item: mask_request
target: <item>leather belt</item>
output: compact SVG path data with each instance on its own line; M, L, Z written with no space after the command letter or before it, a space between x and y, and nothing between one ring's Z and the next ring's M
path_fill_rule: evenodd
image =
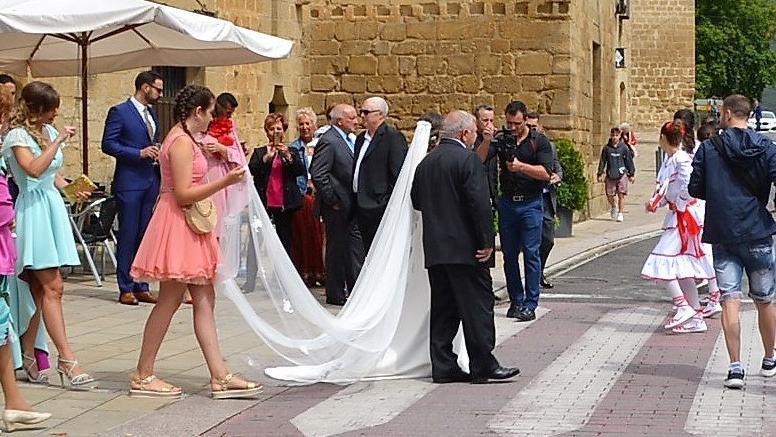
M503 196L503 197L514 202L522 202L532 200L537 198L541 196L542 195L535 195L531 196L527 195L519 195L505 196L507 195Z

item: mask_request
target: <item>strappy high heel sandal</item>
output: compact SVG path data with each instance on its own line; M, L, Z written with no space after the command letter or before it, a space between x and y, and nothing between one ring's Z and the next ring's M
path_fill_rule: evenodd
M49 369L44 370L42 371L37 369L37 362L35 358L23 354L23 367L27 377L28 382L35 384L49 385ZM32 372L37 370L37 376L33 377Z
M144 378L134 377L130 380L130 385L129 396L134 397L167 398L175 399L181 397L183 393L181 388L174 386L159 379L154 375L150 375ZM159 380L163 384L161 388L155 390L147 387L150 384L155 380Z
M234 378L235 374L229 373L222 378L217 380L216 383L219 387L219 389L211 389L211 395L213 399L226 399L247 398L254 397L262 393L263 389L263 386L257 383L249 381L245 381L245 387L241 388L230 388L229 385L230 381Z
M56 370L60 377L60 381L63 387L75 390L89 390L97 388L98 384L92 376L84 372L77 375L73 375L73 369L79 366L78 360L69 360L58 357L58 361Z

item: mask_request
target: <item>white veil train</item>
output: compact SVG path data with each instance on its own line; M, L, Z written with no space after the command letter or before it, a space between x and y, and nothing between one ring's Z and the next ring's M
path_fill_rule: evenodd
M270 347L294 365L264 369L265 373L273 378L300 384L323 382L346 384L364 379L422 377L430 376L429 337L430 290L423 262L421 219L411 206L410 192L415 168L425 155L430 134L430 123L419 122L405 161L371 249L348 301L336 316L321 305L305 285L283 247L250 179L246 180L248 199L230 199L224 219L225 229L221 242L223 258L219 266L215 285L217 292L229 298L255 333ZM255 275L247 261L254 253L257 266ZM254 292L244 293L240 286L246 282ZM463 368L467 363L465 352L460 354Z

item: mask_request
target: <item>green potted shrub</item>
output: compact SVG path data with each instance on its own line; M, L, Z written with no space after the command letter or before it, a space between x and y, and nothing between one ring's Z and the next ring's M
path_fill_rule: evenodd
M559 162L563 169L563 179L557 190L558 209L557 213L558 227L555 232L557 237L572 237L573 211L581 211L586 207L588 199L588 185L585 175L585 162L581 153L574 147L574 143L567 139L560 139L555 142Z

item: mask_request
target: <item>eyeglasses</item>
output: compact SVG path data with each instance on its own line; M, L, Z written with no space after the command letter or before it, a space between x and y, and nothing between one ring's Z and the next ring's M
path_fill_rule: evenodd
M361 109L358 113L362 116L366 116L371 113L381 112L378 110L373 110Z
M163 89L162 87L158 87L152 84L148 84L152 89L156 90L159 94L163 94Z

